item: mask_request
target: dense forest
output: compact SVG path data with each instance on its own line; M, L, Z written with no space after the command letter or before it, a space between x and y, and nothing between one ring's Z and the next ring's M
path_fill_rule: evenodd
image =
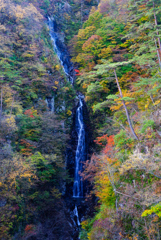
M57 0L24 0L0 0L0 214L0 239L5 240L48 240L55 239L108 240L112 239L133 240L161 240L161 108L160 93L161 89L161 0L155 0ZM80 92L84 95L89 117L90 129L93 141L88 158L84 165L84 171L79 173L88 186L85 198L86 202L93 201L94 213L85 215L80 220L79 238L72 235L72 224L66 224L69 220L69 213L65 204L65 198L66 184L73 183L66 165L66 150L69 145L74 112L78 101L77 96ZM57 24L60 39L66 45L75 70L74 87L70 82L64 72L58 57L54 51L47 22L47 16L53 17Z

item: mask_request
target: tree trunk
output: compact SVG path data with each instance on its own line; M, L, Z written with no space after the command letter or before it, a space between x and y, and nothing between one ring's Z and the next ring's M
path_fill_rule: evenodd
M10 118L12 114L14 99L14 96L13 95L12 105L11 103L11 107Z
M2 116L2 104L3 92L3 86L1 89L1 104L0 115L0 119Z
M161 61L159 52L155 38L154 40L155 44L158 58L159 64L160 70L161 68Z
M138 139L137 135L136 135L132 125L128 111L124 100L122 100L123 104L126 114L129 126L131 130L133 136L137 141ZM120 97L123 98L122 92L120 87L116 72L115 68L114 70L115 78L116 79L118 90L119 88Z
M159 33L157 29L158 40L158 44L161 52L161 42L159 37ZM154 12L154 16L156 28L158 25L157 20L155 12L155 9ZM155 6L154 4L154 0L153 2L153 10Z

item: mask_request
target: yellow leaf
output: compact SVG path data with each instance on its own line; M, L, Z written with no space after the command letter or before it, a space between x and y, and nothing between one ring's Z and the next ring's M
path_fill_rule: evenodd
M161 101L161 100L157 100L154 104L154 105L158 105Z

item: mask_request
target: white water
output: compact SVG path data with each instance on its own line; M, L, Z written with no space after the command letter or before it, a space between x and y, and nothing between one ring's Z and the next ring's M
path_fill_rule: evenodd
M79 102L76 113L76 131L78 136L78 140L76 149L75 162L74 178L73 191L73 198L83 198L83 183L82 178L79 173L83 171L83 163L86 159L85 134L85 130L83 116L83 96L79 95ZM57 32L56 26L53 20L49 17L48 16L48 20L49 26L51 39L53 43L54 50L58 57L65 73L69 81L73 86L74 82L73 73L74 71L72 63L70 62L70 58L66 49L63 45L60 39L60 35ZM74 215L75 217L76 215L77 226L80 226L80 223L78 209L76 204L75 207L73 211ZM53 103L51 98L51 102L50 105L54 107L54 101ZM50 107L50 110L54 112L54 108ZM62 108L63 110L63 106L66 104L62 104ZM49 103L48 106L49 107Z
M74 81L73 77L71 73L72 63L71 64L70 59L65 48L63 46L63 49L60 49L60 45L58 48L57 42L58 42L62 44L61 40L60 40L58 35L54 30L54 23L53 19L52 19L48 16L49 27L51 39L53 43L54 50L58 57L62 66L64 71L72 85L73 85Z
M79 105L76 112L76 129L78 137L78 141L76 150L75 161L75 170L74 179L73 192L73 196L74 198L78 198L83 197L83 183L82 178L78 172L82 172L82 162L84 162L85 158L85 132L83 118L83 99L81 95L79 97ZM56 26L54 20L49 17L48 16L48 21L50 32L51 39L53 43L54 49L58 57L66 75L71 83L73 84L73 74L72 76L73 67L69 57L66 49L61 41L56 29Z
M83 183L82 178L79 173L80 172L82 172L82 165L84 160L85 154L85 132L83 118L83 102L80 96L79 98L79 105L76 112L76 129L78 136L78 140L76 152L75 161L75 173L73 189L73 197L76 198L83 197Z
M73 212L74 212L74 214L77 218L77 225L80 226L80 224L78 212L77 206L75 204L75 208Z
M54 97L52 97L51 102L51 112L54 113Z

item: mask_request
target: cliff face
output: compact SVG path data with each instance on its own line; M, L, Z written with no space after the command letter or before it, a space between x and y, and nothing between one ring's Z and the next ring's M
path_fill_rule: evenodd
M79 106L79 101L77 105L73 110L73 123L71 129L71 137L69 141L69 147L67 147L67 167L69 174L69 176L73 179L74 179L75 167L76 163L75 162L76 153L77 149L78 139L77 123L78 121L77 110ZM91 151L91 146L92 140L91 129L89 128L90 122L88 114L88 111L85 102L83 103L82 112L82 117L84 122L84 126L83 126L85 131L84 140L84 145L85 145L83 149L83 159L81 160L83 163L84 164L86 160L90 157ZM73 183L71 183L67 185L67 195L72 196L73 194ZM84 186L84 196L86 191L86 186ZM82 164L82 168L84 167Z
M75 217L74 211L70 211L70 210L66 208L65 203L61 200L60 200L56 202L57 207L51 206L49 211L47 211L40 215L41 220L34 227L34 229L28 230L24 235L22 239L31 240L43 240L41 239L48 240L77 240L78 238L78 232L79 234L78 228L77 221ZM16 234L14 239L21 239L20 235Z

